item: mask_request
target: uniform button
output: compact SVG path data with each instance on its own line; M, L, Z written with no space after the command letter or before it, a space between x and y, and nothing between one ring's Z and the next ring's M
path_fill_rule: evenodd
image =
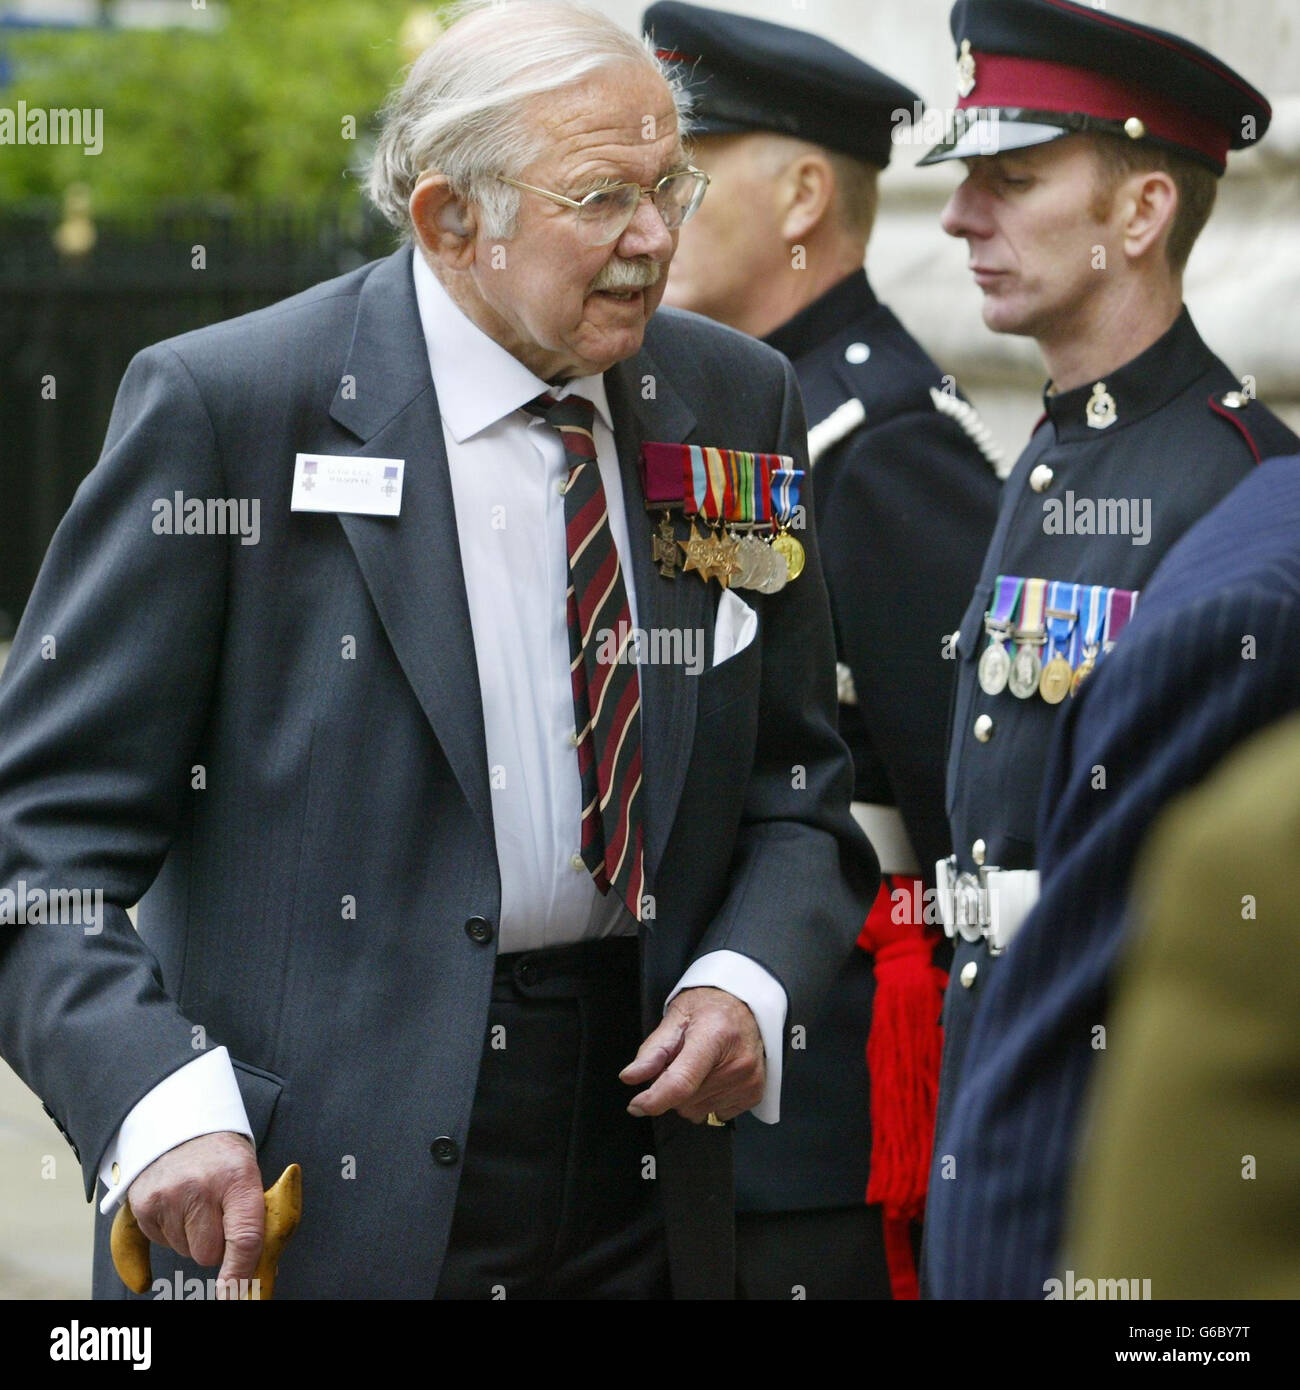
M120 1180L120 1167L118 1163L114 1162L111 1167L112 1184L115 1186L119 1184Z
M981 838L975 840L972 846L972 859L977 866L984 866L986 855L986 842Z
M576 729L570 731L567 737L569 744L573 747L577 747L580 741Z
M981 714L974 722L973 730L975 738L982 743L987 743L992 737L994 730L994 722L988 714Z
M450 1136L441 1136L432 1141L430 1148L431 1154L438 1163L444 1166L452 1166L459 1160L460 1152L458 1144Z
M478 944L487 944L493 939L494 931L491 923L481 916L472 916L465 924L465 930L470 939Z
M976 961L969 961L963 967L960 973L959 979L962 986L967 989L972 988L977 976L978 970Z
M1036 492L1042 493L1051 485L1054 479L1054 472L1048 465L1040 464L1033 469L1029 479L1031 488Z
M1247 399L1241 392L1235 391L1230 391L1221 397L1221 402L1225 407L1235 410L1242 409L1247 403Z
M565 495L567 488L567 479L559 479L556 484L556 490L558 494L562 496Z
M866 362L870 356L870 349L868 345L860 341L856 341L846 346L844 355L847 362L851 364L858 365Z
M575 852L570 859L570 866L576 872L582 872L585 868L585 864L583 859L581 853Z

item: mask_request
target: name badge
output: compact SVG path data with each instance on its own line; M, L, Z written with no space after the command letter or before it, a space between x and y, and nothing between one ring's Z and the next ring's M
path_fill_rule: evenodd
M400 513L404 466L402 459L298 453L296 456L291 511L359 514L397 517Z

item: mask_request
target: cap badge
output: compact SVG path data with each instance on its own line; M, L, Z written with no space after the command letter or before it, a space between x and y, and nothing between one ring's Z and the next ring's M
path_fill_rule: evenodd
M964 39L961 43L957 65L959 97L964 99L972 93L976 85L976 61L971 51L970 39Z
M1105 382L1099 382L1094 385L1092 393L1086 407L1086 422L1088 427L1099 430L1107 428L1115 423L1118 417L1116 402L1106 389Z

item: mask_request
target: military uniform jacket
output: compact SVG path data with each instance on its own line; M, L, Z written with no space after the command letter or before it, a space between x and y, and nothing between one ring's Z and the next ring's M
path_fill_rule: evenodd
M855 758L855 799L899 807L922 867L948 848L941 781L953 662L943 658L943 635L955 629L994 524L1000 484L991 462L971 436L985 433L934 363L872 291L864 271L845 278L766 340L792 359L813 429L847 402L861 401L866 418L824 452L815 466L819 535L840 660L852 670L857 702L840 706L841 730ZM789 1018L806 1029L791 1048L783 1078L781 1123L767 1128L745 1115L737 1124L737 1198L741 1210L791 1210L861 1203L865 1195L870 1148L865 1050L874 988L871 957L856 950L816 1019Z
M988 640L984 626L999 573L1141 590L1165 554L1195 522L1218 503L1263 457L1296 451L1298 439L1274 414L1241 394L1239 382L1202 341L1186 309L1153 346L1104 379L1104 391L1114 403L1114 421L1100 428L1088 423L1097 382L1045 398L1046 412L1006 484L995 534L960 629L958 681L947 774L947 801L959 871L975 871L974 843L982 840L985 866L1024 870L1037 866L1035 828L1040 803L1061 789L1042 785L1049 744L1063 710L1036 695L1021 701L1008 690L991 697L977 683L977 663ZM972 1016L988 972L988 949L958 939L945 1010L945 1046L938 1132L942 1135ZM1095 534L1097 519L1123 517L1124 510L1098 508L1097 503L1127 498L1128 533ZM981 715L992 720L991 735L983 742L973 732ZM973 982L958 984L963 969L974 962Z

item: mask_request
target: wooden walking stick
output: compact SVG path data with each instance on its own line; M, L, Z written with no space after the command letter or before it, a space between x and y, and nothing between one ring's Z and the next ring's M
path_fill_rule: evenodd
M255 1299L268 1300L272 1297L279 1258L299 1223L302 1207L301 1167L295 1163L286 1168L279 1179L264 1195L266 1213L265 1232L262 1250L254 1275ZM151 1285L149 1242L137 1223L128 1201L123 1201L117 1210L110 1236L110 1248L115 1269L127 1287L137 1294L143 1294Z

